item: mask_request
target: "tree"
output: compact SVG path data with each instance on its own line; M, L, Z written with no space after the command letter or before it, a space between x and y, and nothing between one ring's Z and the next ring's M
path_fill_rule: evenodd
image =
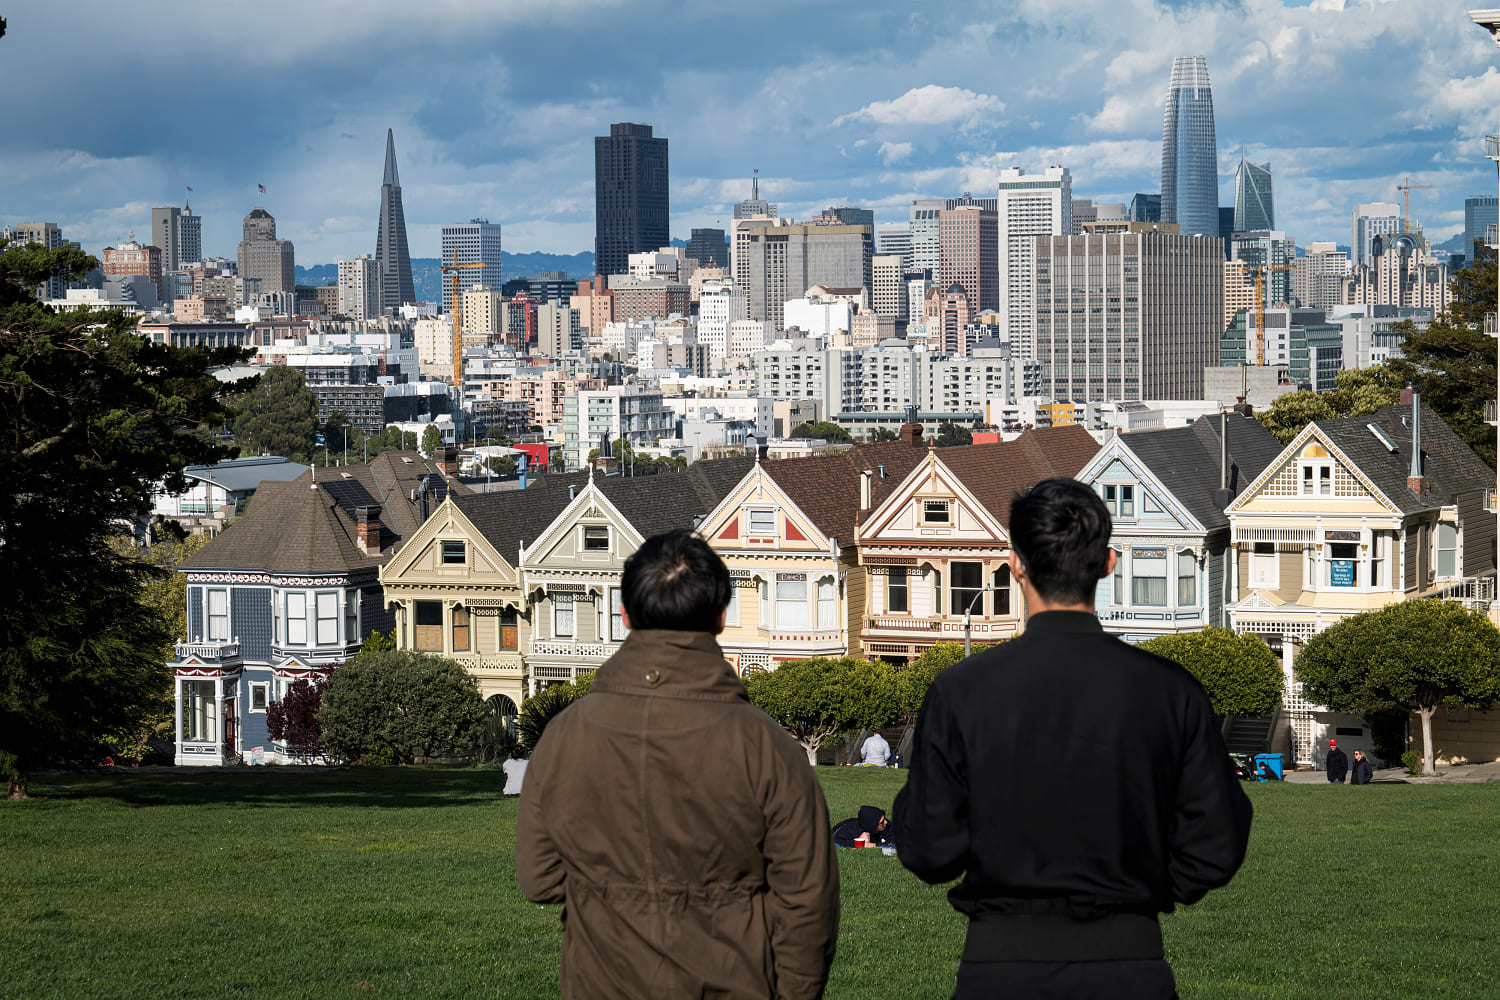
M385 634L373 629L362 644L359 655L397 649L398 645L395 638L396 631L394 626L389 634Z
M1260 636L1238 634L1227 628L1209 628L1199 632L1166 635L1141 643L1140 648L1177 662L1196 678L1209 696L1215 714L1222 716L1257 716L1270 712L1280 697L1284 686L1284 676L1279 660Z
M283 742L296 754L311 757L321 756L324 750L321 724L319 718L323 695L331 685L331 675L323 675L312 680L298 679L289 686L282 698L270 703L267 708L267 729L271 739Z
M234 422L233 430L235 439L245 453L281 455L297 461L307 461L313 453L318 425L318 397L307 388L303 375L295 369L280 365L272 367L261 376L258 384L239 401L239 413Z
M852 442L852 437L846 429L836 423L829 421L820 421L816 423L803 423L792 430L791 437L795 439L819 439L834 442Z
M593 675L589 674L572 683L551 684L522 702L517 720L518 741L530 752L535 750L548 724L562 711L575 701L587 694L591 686Z
M1417 712L1422 724L1424 774L1436 774L1431 719L1439 706L1450 703L1485 710L1500 698L1500 633L1483 614L1469 611L1456 602L1417 599L1400 602L1375 611L1355 615L1310 638L1295 659L1295 673L1303 683L1305 696L1336 711L1371 713L1394 708Z
M1482 326L1486 314L1497 311L1497 264L1495 252L1481 245L1471 263L1453 275L1449 286L1453 296L1448 316L1455 324L1463 326L1471 324ZM1469 253L1472 248L1466 248L1464 252Z
M794 660L781 663L775 670L755 672L745 681L750 700L791 733L807 753L810 764L816 765L819 748L830 739L860 729L874 729L894 723L901 717L902 706L894 671L887 663L851 657Z
M973 436L971 429L946 421L939 425L938 431L935 441L935 447L945 447L960 446L972 444Z
M1337 374L1334 389L1321 394L1307 390L1285 393L1275 398L1268 409L1259 412L1254 415L1278 441L1287 445L1308 423L1319 420L1368 415L1383 407L1399 402L1400 390L1403 383L1388 367L1375 366L1370 368L1342 371Z
M372 753L386 752L398 763L412 763L420 759L471 753L483 736L486 714L475 679L452 659L405 650L386 650L362 654L335 671L318 714L326 754L336 759L355 760Z
M420 441L420 451L425 455L432 458L442 447L441 433L436 425L429 423L423 430Z
M1495 463L1495 430L1484 422L1483 403L1494 397L1496 389L1496 342L1479 327L1451 324L1445 316L1418 332L1409 320L1392 328L1405 327L1406 339L1402 345L1402 356L1390 358L1386 363L1394 379L1411 383L1419 389L1424 403L1429 406L1473 449L1493 467ZM1487 304L1488 311L1495 311L1496 301L1492 297Z
M243 361L248 352L235 348L211 350L154 344L135 333L135 321L119 312L52 311L34 300L35 287L56 273L79 277L98 262L72 247L47 250L33 246L0 249L0 482L0 587L0 755L6 758L11 797L25 797L25 773L46 761L95 758L104 734L135 730L152 711L160 686L163 647L174 638L172 624L143 597L142 584L153 574L148 564L110 548L120 524L143 523L158 485L185 490L183 467L231 458L235 453L199 429L222 424L230 415L212 370Z
M898 440L899 436L896 431L886 427L878 427L873 430L869 436L870 443L875 443L890 442Z

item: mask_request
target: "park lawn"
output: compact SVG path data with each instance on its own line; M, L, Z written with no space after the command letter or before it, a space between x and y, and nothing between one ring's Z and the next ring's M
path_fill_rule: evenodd
M516 802L498 797L501 775L493 769L395 768L342 769L234 768L192 772L97 772L40 776L32 800L0 806L0 926L8 970L0 979L0 998L46 998L543 997L556 995L559 909L524 902L510 867ZM1490 960L1500 921L1492 896L1500 865L1491 846L1500 811L1500 785L1370 785L1250 785L1257 813L1249 860L1233 885L1164 920L1167 947L1185 1000L1277 997L1362 1000L1396 996L1489 997L1500 995L1500 972ZM939 888L923 885L877 851L841 851L842 929L829 998L949 996L964 928ZM905 774L875 769L820 768L833 819L851 816L862 803L889 806Z

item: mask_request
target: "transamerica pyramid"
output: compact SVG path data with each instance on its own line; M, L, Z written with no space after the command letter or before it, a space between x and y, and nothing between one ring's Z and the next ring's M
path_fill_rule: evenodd
M405 303L413 302L415 297L400 185L394 147L393 131L388 129L377 241L375 255L380 267L381 308L396 308Z

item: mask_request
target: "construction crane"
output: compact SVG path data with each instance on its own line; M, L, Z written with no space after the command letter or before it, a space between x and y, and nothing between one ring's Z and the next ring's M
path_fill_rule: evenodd
M1295 271L1295 265L1281 264L1255 264L1254 284L1257 304L1256 315L1256 366L1265 366L1265 333L1264 320L1266 303L1265 298L1265 276L1267 271Z
M1403 232L1410 232L1409 201L1409 194L1411 190L1430 189L1433 185L1411 185L1409 174L1404 185L1397 185L1397 190L1403 192Z
M464 270L485 268L486 264L479 262L462 264L458 263L457 249L454 248L452 265L443 265L441 269L442 273L451 275L452 349L453 373L453 384L461 393L463 384L463 357L462 353L460 272Z

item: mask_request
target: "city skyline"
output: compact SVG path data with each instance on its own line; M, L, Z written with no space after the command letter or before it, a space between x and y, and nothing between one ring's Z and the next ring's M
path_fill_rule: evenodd
M1463 229L1464 198L1490 193L1495 179L1477 140L1490 131L1500 75L1460 5L1292 0L1274 17L1213 3L1181 9L1157 3L1034 2L837 21L839 46L825 44L837 13L773 4L704 21L685 7L651 17L581 0L553 11L471 12L461 30L430 14L376 3L353 25L327 13L271 3L258 23L230 28L210 11L183 11L172 20L180 58L138 67L135 85L172 95L181 106L157 128L124 119L95 97L119 71L119 53L145 49L151 34L113 6L83 4L103 29L75 39L71 14L47 4L12 13L0 81L35 96L0 110L0 125L12 139L0 156L5 195L0 223L54 221L92 252L149 226L151 207L180 204L190 185L206 254L231 254L239 221L259 199L309 263L368 253L375 234L368 192L376 188L385 129L400 133L411 255L436 257L441 225L481 215L501 224L515 249L570 253L593 246L593 139L616 121L640 121L673 138L672 236L686 238L694 227L727 228L732 204L749 194L751 170L761 169L762 195L802 219L833 203L871 208L880 224L900 222L914 197L991 196L1000 169L1063 163L1073 172L1076 196L1117 203L1159 188L1163 97L1174 56L1205 55L1214 83L1220 205L1230 205L1239 155L1277 166L1277 225L1299 240L1343 240L1354 204L1394 201L1401 177L1435 186L1412 194L1412 213L1438 242ZM239 104L245 129L232 139L193 124L217 120L226 101ZM67 38L73 58L66 73L52 72L53 42ZM216 87L191 88L189 72L212 66ZM274 29L278 15L298 15L297 38ZM266 47L277 54L277 80L264 79ZM556 59L564 43L590 56ZM755 17L760 30L736 30L737 20Z

